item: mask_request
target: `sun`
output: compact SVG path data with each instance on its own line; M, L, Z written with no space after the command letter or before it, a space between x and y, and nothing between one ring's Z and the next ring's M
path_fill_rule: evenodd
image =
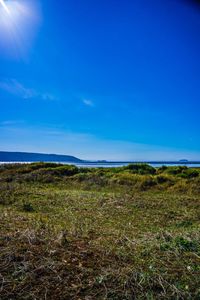
M40 23L40 0L0 0L0 57L2 54L6 54L6 56L12 56L18 58L25 57L28 52L31 48L34 39L39 27Z

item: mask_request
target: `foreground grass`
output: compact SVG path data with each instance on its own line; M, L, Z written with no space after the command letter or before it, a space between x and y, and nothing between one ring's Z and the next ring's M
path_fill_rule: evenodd
M198 190L198 176L187 177L166 173L166 169L152 174L134 174L126 170L99 170L75 172L70 169L49 171L46 165L33 164L32 166L10 166L2 168L0 176L0 299L148 299L200 299L200 200Z

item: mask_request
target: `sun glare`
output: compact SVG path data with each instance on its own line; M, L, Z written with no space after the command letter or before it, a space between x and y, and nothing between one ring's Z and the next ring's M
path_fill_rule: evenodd
M8 5L6 5L4 0L0 0L0 3L7 13L9 14L9 10L7 6Z
M3 1L5 0L0 0L0 51L6 53L6 55L23 56L26 54L28 49L30 49L32 42L40 22L40 11L38 1L34 0L28 0L30 1L22 0L11 0Z

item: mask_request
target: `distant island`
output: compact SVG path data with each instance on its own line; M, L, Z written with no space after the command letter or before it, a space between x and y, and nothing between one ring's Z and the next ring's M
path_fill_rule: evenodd
M105 160L98 160L97 163L107 163L109 161Z
M0 151L0 162L46 162L65 162L78 163L83 161L73 156L66 155L48 154L38 153L18 152L14 152Z

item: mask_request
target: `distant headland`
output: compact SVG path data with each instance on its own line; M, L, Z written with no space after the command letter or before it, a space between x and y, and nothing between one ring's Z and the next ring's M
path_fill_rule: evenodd
M82 160L73 156L65 155L50 154L38 153L18 152L14 152L0 151L0 162L41 162L39 161L46 162L66 162L77 163L82 162Z

